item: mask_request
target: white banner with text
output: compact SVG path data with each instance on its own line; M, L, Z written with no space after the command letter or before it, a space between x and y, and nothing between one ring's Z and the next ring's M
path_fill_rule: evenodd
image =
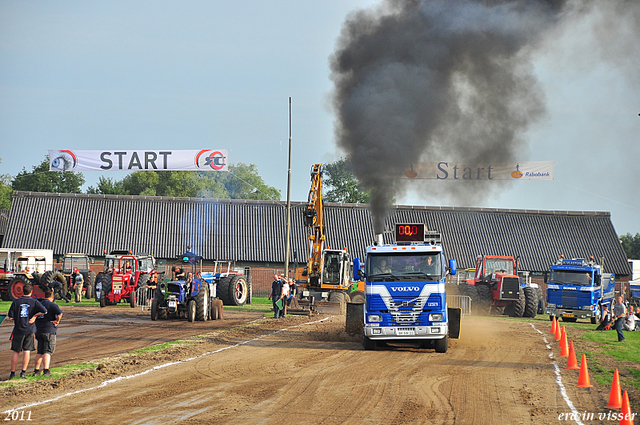
M201 150L57 150L49 150L50 171L197 171L228 171L228 149L203 149Z
M425 163L413 163L407 171L399 177L405 179L425 179L448 180L553 180L555 161L531 162L497 163L462 163L442 161L441 162Z

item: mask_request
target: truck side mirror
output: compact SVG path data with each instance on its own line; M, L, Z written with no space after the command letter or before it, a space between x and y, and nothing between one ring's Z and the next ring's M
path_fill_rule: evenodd
M361 266L360 259L358 258L354 258L353 261L353 276L354 280L359 281L361 278Z
M456 275L457 273L457 264L455 259L451 259L449 260L449 264L450 274L452 275Z
M601 275L596 275L594 279L594 282L595 286L600 286L601 284Z

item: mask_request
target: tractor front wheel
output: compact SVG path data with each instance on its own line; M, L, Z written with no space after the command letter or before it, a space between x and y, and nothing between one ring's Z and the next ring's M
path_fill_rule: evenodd
M187 318L188 322L194 322L196 319L196 304L195 300L190 300L188 303L187 314Z

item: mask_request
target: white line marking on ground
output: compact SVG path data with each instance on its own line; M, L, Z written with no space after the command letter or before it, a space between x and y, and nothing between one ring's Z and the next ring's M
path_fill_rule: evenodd
M93 390L105 387L111 384L145 375L154 371L178 364L184 363L199 359L203 357L241 346L256 341L265 337L276 335L276 334L296 328L325 321L335 316L331 316L322 319L292 326L275 331L271 333L259 336L255 338L238 343L234 345L221 348L214 351L204 353L194 357L179 361L162 364L142 372L131 375L118 377L102 382L100 385L64 394L48 400L30 403L25 405L4 411L3 414L8 414L12 412L21 410L49 403L74 395Z
M580 419L580 414L574 406L569 397L567 393L564 385L561 378L560 369L551 350L551 346L548 342L544 333L537 329L531 322L530 326L537 332L542 335L546 348L550 350L549 357L553 361L554 369L556 376L556 382L560 390L562 396L572 413L571 418L579 425L585 425Z

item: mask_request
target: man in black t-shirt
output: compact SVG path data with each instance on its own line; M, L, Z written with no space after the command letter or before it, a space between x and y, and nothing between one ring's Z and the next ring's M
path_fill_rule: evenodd
M36 329L37 351L33 376L40 375L40 367L43 362L44 366L43 376L50 376L50 365L51 357L55 350L57 329L63 314L61 309L54 301L54 294L52 290L48 288L45 291L45 299L40 302L47 309L47 313L36 320Z
M11 350L13 351L11 361L11 371L9 379L14 378L20 352L23 352L22 370L20 374L21 378L26 379L26 372L30 359L30 352L34 350L34 336L36 329L34 323L38 317L47 313L46 308L39 302L35 299L30 297L33 287L29 282L23 285L23 296L13 301L8 312L8 319L13 320L14 324L11 340Z
M276 303L281 299L282 293L283 280L276 273L274 276L274 280L272 283L272 288L270 293L268 299L272 300L274 311L274 318L284 317L284 306L282 306L282 310Z

